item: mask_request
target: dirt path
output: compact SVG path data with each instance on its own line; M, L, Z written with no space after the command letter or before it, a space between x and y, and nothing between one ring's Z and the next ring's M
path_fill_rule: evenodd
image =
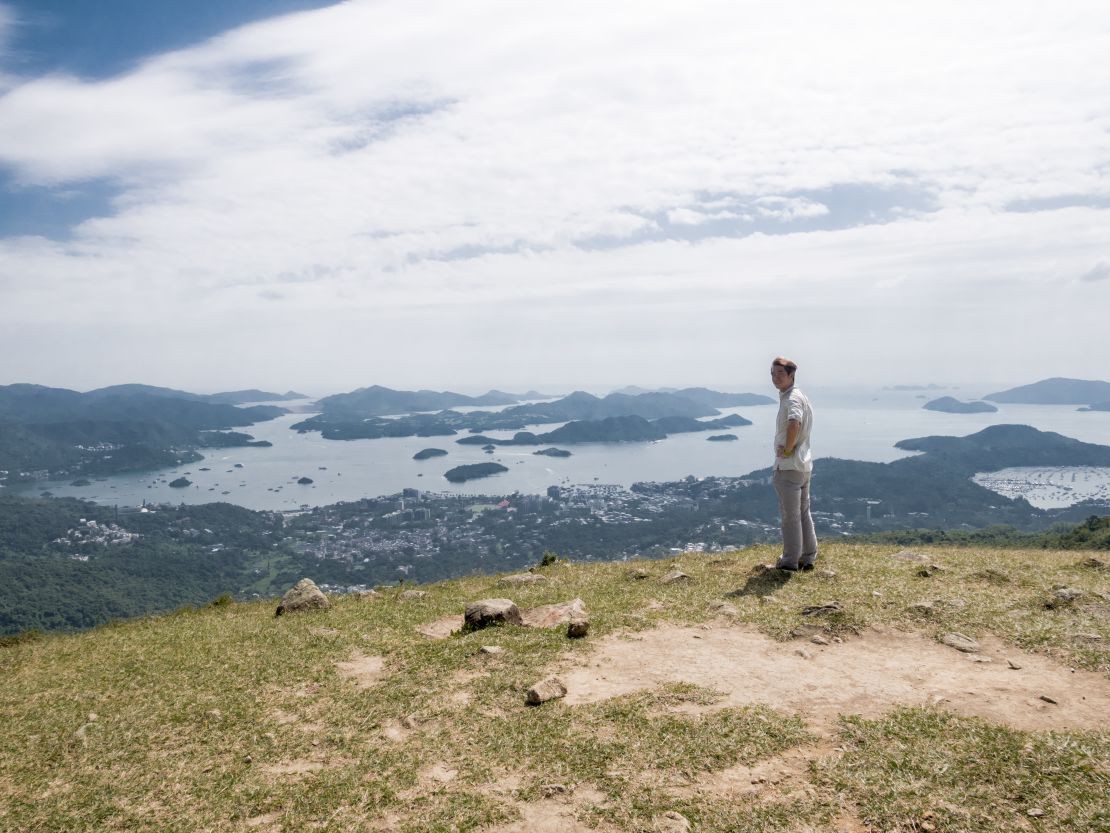
M575 666L557 671L568 687L567 704L589 703L671 682L686 682L719 690L725 695L718 707L762 703L802 716L814 730L832 729L838 715L852 713L874 718L896 706L939 706L1025 730L1102 728L1110 711L1110 682L1097 673L1070 670L1046 657L1027 653L986 636L980 654L964 654L916 633L869 631L844 643L821 646L802 639L780 644L750 629L738 627L668 627L601 640L592 654Z

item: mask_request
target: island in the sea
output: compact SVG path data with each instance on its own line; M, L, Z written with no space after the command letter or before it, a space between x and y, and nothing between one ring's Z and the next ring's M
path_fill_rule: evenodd
M738 437L734 434L728 433L730 434L724 434L714 435L707 437L707 441L714 442L722 442L737 441Z
M1110 383L1096 380L1083 380L1055 377L1030 384L987 395L983 398L995 402L1021 404L1066 404L1083 405L1110 400Z
M313 484L314 480L306 476L301 476L296 482L301 485L306 485Z
M508 468L497 463L477 463L458 466L447 471L444 476L449 482L456 483L465 482L469 480L487 477L499 473L508 472Z
M193 484L191 481L184 477L180 477L167 484L173 488L185 488Z
M944 396L925 403L922 408L939 412L960 414L981 413L990 413L997 412L998 408L993 404L982 401L975 401L965 402L949 396Z
M572 456L572 452L567 450L551 447L533 452L534 455L542 455L546 456L564 458Z
M446 450L437 448L425 448L413 455L413 460L423 460L441 456L445 456L449 453Z

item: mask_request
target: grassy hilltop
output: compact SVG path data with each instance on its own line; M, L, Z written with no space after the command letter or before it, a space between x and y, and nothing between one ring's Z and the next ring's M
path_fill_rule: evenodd
M687 554L671 562L555 563L536 570L546 581L510 587L487 575L383 592L374 597L333 597L331 609L273 618L273 603L227 603L68 634L10 639L0 647L0 829L7 831L645 831L690 829L696 831L1104 831L1110 829L1110 737L1104 727L1110 701L1110 571L1091 552L914 547L915 561L896 544L829 544L816 571L789 575L752 569L776 554L767 546L719 556ZM585 639L569 640L563 629L501 627L436 639L416 628L461 613L468 600L509 596L522 608L582 598L593 626ZM567 683L566 699L526 706L525 688L554 673ZM962 653L940 642L953 631L979 640L979 653ZM661 580L674 567L690 580Z

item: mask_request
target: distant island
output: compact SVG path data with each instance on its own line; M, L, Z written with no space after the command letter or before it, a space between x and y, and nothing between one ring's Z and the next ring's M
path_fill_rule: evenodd
M988 395L983 398L995 402L1019 404L1064 404L1085 405L1110 401L1110 383L1104 381L1084 380L1055 377Z
M720 442L737 441L738 437L734 434L721 434L717 435L713 435L706 438L709 442Z
M1094 403L1090 405L1076 409L1081 412L1092 411L1110 411L1110 401Z
M922 405L924 409L948 413L962 414L998 412L998 408L991 403L979 401L964 402L949 396L945 396L930 401Z
M224 392L208 395L207 400L212 402L238 405L251 403L308 399L309 397L305 394L293 391L288 391L282 394L254 389Z
M192 485L192 482L185 477L180 477L167 484L173 488L185 488Z
M448 470L443 476L452 483L459 483L481 478L508 471L508 467L495 463L479 463L459 466Z
M302 476L296 481L300 485L309 485L314 483L313 479L306 476Z
M562 449L551 447L533 452L534 455L542 455L546 456L564 458L572 456L572 452Z
M63 477L100 476L124 472L153 470L201 460L198 449L271 446L270 441L257 441L249 434L227 430L269 420L288 412L277 406L240 407L188 392L139 384L118 385L85 392L28 384L0 385L0 469L11 483Z
M472 435L458 439L456 443L464 445L505 446L590 443L599 442L645 442L665 439L670 433L684 433L752 425L750 421L737 415L730 415L714 420L700 420L682 417L668 417L651 421L633 415L594 420L573 421L553 431L538 435L526 431L518 432L510 439L494 439L481 434Z
M437 448L425 448L413 455L413 460L423 460L441 456L445 456L449 453L446 450Z
M421 401L428 403L444 400L431 398L432 392L401 392L378 389L368 406L361 400L320 400L325 412L290 426L300 432L319 431L325 439L347 440L413 436L430 437L452 435L464 430L473 433L496 430L520 430L529 425L559 422L594 422L610 418L639 417L646 420L672 420L659 426L665 434L747 425L751 422L735 415L723 417L716 424L698 422L698 418L719 415L718 407L736 407L739 403L770 404L772 399L758 394L731 394L692 388L679 393L613 394L600 398L579 390L557 401L507 407L500 412L476 411L464 413L448 409L432 413L418 413L389 418L365 411L384 408L383 401L398 407L385 409L394 414L402 413L400 406L427 394ZM436 397L459 396L455 394L436 394ZM658 435L642 439L662 439ZM549 442L562 442L558 437Z

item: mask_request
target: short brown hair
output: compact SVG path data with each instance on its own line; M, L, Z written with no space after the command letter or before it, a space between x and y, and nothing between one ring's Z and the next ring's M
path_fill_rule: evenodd
M780 356L773 359L772 366L778 366L784 368L790 376L794 376L797 369L797 364L791 360Z

